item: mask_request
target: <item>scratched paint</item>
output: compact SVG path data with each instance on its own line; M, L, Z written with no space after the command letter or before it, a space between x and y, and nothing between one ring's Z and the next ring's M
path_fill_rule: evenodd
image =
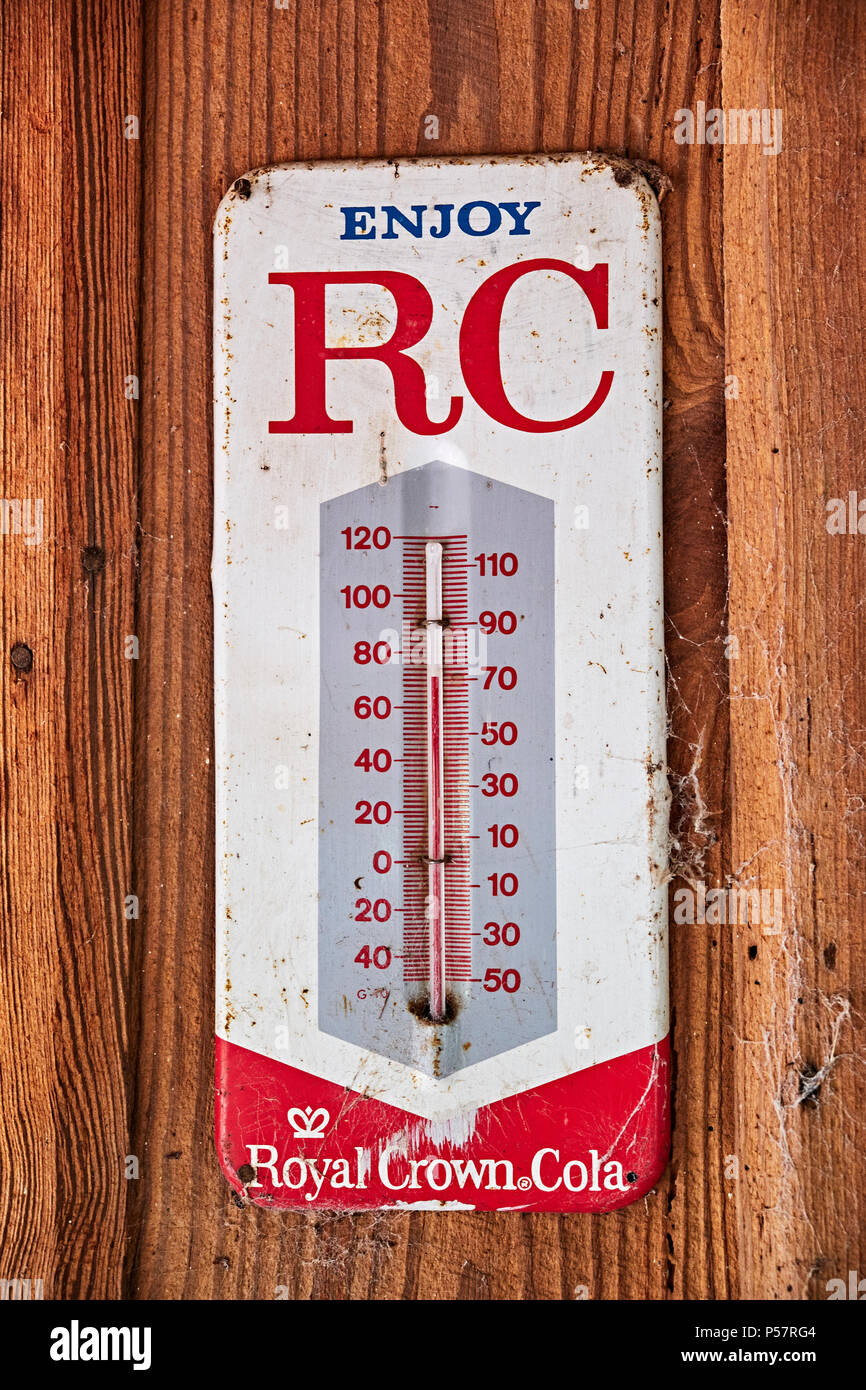
M283 166L246 175L224 198L215 223L215 514L213 573L216 631L218 1152L234 1187L264 1206L601 1209L630 1201L653 1186L667 1146L666 788L661 579L660 221L654 193L638 168L593 156ZM430 678L432 650L441 653L441 686Z

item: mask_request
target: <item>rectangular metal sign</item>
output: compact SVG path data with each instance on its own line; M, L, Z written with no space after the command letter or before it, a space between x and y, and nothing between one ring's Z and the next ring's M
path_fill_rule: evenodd
M660 221L655 196L641 174L622 162L577 156L291 165L249 173L224 198L215 223L215 502L214 553L217 803L217 1148L228 1181L264 1207L604 1210L646 1194L659 1176L668 1152L666 897L667 802L662 614Z

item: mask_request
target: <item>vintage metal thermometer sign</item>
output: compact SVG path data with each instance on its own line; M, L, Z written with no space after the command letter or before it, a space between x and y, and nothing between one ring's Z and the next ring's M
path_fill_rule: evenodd
M660 229L655 195L635 169L593 156L283 166L239 179L222 203L215 225L215 543L217 825L217 1146L229 1181L267 1207L446 1206L495 1209L601 1210L628 1202L654 1185L667 1155L666 815L661 572Z

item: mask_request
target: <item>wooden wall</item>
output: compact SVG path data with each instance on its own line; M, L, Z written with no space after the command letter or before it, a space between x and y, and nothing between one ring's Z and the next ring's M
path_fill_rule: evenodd
M0 1278L43 1278L46 1297L259 1298L491 1299L825 1297L827 1279L866 1270L863 1010L866 841L866 538L827 533L825 502L866 484L862 336L866 232L862 215L866 10L854 0L586 0L221 0L8 0L0 17L3 498L42 500L44 536L1 536L0 789ZM278 1215L243 1206L222 1180L212 1148L213 814L211 666L210 226L222 192L251 166L299 158L588 149L653 159L672 180L665 202L666 551L674 864L691 879L783 891L783 928L676 926L672 929L675 1125L672 1163L652 1197L615 1215ZM677 144L675 112L698 104L782 110L782 153L750 145ZM440 118L439 141L423 138L426 114Z

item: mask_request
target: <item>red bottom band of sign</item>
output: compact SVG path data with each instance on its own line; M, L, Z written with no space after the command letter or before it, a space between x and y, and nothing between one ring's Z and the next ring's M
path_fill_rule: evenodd
M265 1208L356 1210L458 1203L469 1210L605 1211L629 1203L649 1192L665 1167L669 1150L669 1039L657 1043L496 1102L438 1124L219 1038L216 1042L216 1142L222 1169L235 1190Z

